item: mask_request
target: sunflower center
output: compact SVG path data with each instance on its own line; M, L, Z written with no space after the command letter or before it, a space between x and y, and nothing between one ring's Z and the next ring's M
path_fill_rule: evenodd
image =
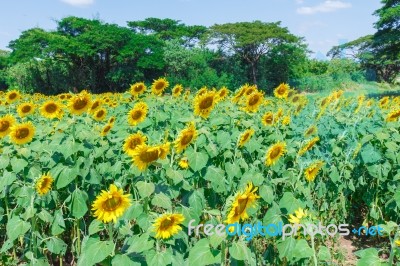
M282 87L278 89L278 93L281 95L285 93L286 91L287 90L283 87Z
M137 86L135 86L134 91L137 92L141 92L143 88L143 86L141 85Z
M8 130L10 126L10 122L8 121L1 121L0 124L0 132L4 132Z
M246 95L249 95L253 93L254 91L254 89L248 89L250 90L246 91Z
M8 98L11 100L15 99L17 96L17 94L13 92L13 93L10 94Z
M99 110L96 115L97 118L99 118L103 117L104 113L104 110Z
M156 90L163 90L165 86L164 82L160 82L156 84L155 87Z
M132 114L132 116L131 114L132 119L137 120L141 118L143 114L141 110L135 110Z
M258 95L254 95L254 96L250 98L249 103L250 106L256 105L259 101L259 97Z
M104 128L103 132L106 133L109 131L110 131L111 127L112 126L108 125Z
M99 104L100 105L98 101L95 101L92 106L91 109L93 110L97 108L98 106L99 108Z
M27 137L28 135L29 137L30 130L27 128L19 128L21 129L17 129L16 132L15 137L18 139L23 139Z
M109 211L114 211L121 205L122 201L121 197L117 197L113 195L113 196L105 201L102 206L104 210Z
M135 149L138 145L142 144L140 139L139 138L135 138L131 140L129 144L129 148L131 149Z
M213 96L209 96L207 97L201 101L199 106L201 110L202 109L207 109L212 106L213 102Z
M175 221L173 217L169 217L171 218L167 218L162 221L160 225L160 230L167 230L173 225Z
M298 96L294 96L292 102L295 103L299 100L299 97Z
M73 107L75 110L79 110L83 109L87 106L88 102L86 99L76 99L78 100L74 101Z
M31 111L31 106L27 105L26 105L22 107L22 111L23 113L27 113Z
M48 187L49 185L50 187L51 181L49 178L44 178L41 183L40 185L40 189L44 189Z
M398 112L391 115L391 117L392 119L397 118L400 116L400 111L398 111Z
M277 147L273 149L270 154L270 158L273 159L277 158L281 152L281 148L279 147Z
M265 122L269 124L272 123L273 119L274 118L270 115L269 115L265 117Z
M158 159L159 155L159 150L155 148L151 148L153 149L148 149L148 150L141 153L140 156L141 161L146 162L144 163L149 163L154 161Z
M181 142L182 145L186 145L190 143L191 142L193 138L193 134L191 133L187 133L182 137Z
M243 137L242 142L248 141L247 140L249 137L249 133L245 133L245 135Z
M115 120L115 118L113 116L111 119L110 117L109 123L113 123Z
M238 200L238 206L236 207L235 212L237 215L241 215L245 210L247 205L248 199L247 195L245 198L241 199Z
M47 104L45 107L46 112L49 113L53 113L57 111L57 105L53 103L49 103L51 104Z

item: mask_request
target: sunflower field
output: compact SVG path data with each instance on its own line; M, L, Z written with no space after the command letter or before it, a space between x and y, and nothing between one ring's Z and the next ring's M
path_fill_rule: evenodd
M381 225L384 235L375 238L374 246L357 251L358 265L389 265L400 261L400 234L398 213L400 209L400 97L386 97L378 100L360 96L348 96L341 90L325 96L300 94L284 83L276 88L272 96L266 96L260 88L246 84L232 92L226 88L202 88L198 91L191 91L180 85L172 87L164 77L147 87L143 82L134 83L126 93L108 93L97 95L84 91L76 94L66 93L54 96L24 94L16 90L0 93L0 238L1 265L288 265L339 265L345 262L339 236L305 236L301 234L286 238L256 235L249 242L244 235L224 236L204 234L204 225L242 223L284 224L313 223L335 224L346 223L356 226ZM196 234L188 234L188 223L193 220L194 225L203 225Z

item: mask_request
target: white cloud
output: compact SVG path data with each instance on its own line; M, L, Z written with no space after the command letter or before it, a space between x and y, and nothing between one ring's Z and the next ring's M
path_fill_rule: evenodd
M79 7L92 5L94 2L94 0L60 0L68 4L75 6L79 6Z
M349 8L352 6L351 3L334 0L327 0L320 4L315 6L307 7L301 7L297 9L297 13L299 14L306 15L311 15L317 13L324 13L331 12L335 11L339 9Z
M294 1L298 4L303 4L304 2L304 0L296 0Z

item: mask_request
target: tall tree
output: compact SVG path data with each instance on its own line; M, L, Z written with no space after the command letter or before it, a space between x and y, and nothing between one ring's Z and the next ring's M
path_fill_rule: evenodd
M262 56L266 55L275 47L284 43L292 43L299 42L300 39L289 32L288 29L280 26L280 22L272 23L267 23L259 21L252 22L241 22L235 23L217 24L211 27L209 39L212 44L217 44L219 48L229 53L233 53L237 54L249 64L251 68L252 83L257 84L257 72L258 64Z

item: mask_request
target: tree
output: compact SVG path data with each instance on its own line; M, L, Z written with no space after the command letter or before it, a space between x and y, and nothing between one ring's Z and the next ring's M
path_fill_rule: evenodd
M6 51L0 49L0 90L3 90L7 88L7 82L6 69L8 65L9 60L9 56L10 52Z
M217 44L219 48L229 53L236 53L251 66L251 75L253 83L257 85L257 72L258 64L262 56L266 55L276 46L286 43L294 43L299 42L299 38L291 34L288 29L280 26L280 22L272 23L267 23L259 21L252 22L244 22L221 24L217 24L211 27L209 39L212 44Z

